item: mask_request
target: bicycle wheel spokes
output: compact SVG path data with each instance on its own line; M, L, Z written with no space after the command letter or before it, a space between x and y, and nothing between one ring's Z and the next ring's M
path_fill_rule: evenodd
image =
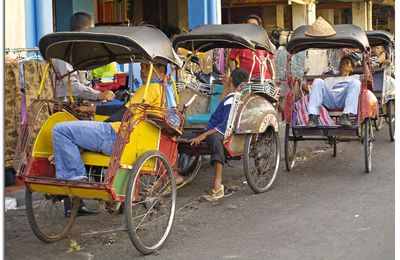
M265 132L252 137L250 135L246 142L246 146L244 160L245 175L249 185L256 193L265 192L270 188L277 174L279 163L279 146L276 133L271 127Z
M32 193L27 188L26 195L26 207L28 219L29 222L33 231L38 238L45 242L53 242L61 239L67 235L73 224L79 208L79 200L72 200L68 199L65 203L69 204L71 211L70 216L66 218L65 214L64 201L66 201L66 197L39 193Z
M172 169L165 157L156 151L145 153L136 163L130 180L127 188L126 209L126 218L130 237L136 248L144 254L148 254L153 252L159 248L164 242L169 233L174 215L176 194L175 183L172 173Z

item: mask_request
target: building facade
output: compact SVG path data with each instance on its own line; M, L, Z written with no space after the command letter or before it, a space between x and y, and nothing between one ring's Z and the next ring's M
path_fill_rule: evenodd
M172 28L178 28L187 31L201 24L241 23L246 16L251 13L259 15L263 21L263 27L270 33L275 26L288 30L292 30L304 24L310 24L320 15L332 24L340 24L351 23L357 25L366 30L375 29L383 29L394 33L395 23L394 0L321 0L317 2L313 0L5 0L5 48L17 48L36 47L40 38L45 34L56 31L67 31L69 27L69 17L76 12L87 12L94 17L96 25L139 25L143 23L151 24L166 32Z

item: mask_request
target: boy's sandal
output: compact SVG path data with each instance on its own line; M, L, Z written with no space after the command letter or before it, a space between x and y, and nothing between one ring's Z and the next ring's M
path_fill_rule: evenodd
M224 187L222 184L219 189L216 190L212 189L210 195L206 195L202 196L203 199L210 202L214 202L224 197Z

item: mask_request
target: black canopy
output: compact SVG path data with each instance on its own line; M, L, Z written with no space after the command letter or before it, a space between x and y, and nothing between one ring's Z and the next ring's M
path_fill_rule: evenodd
M40 39L39 45L40 51L44 59L56 58L68 62L76 69L93 69L107 64L113 61L120 63L129 63L132 59L136 61L148 61L165 64L170 62L180 67L182 62L173 49L169 40L164 33L155 28L144 26L123 27L121 26L112 26L110 27L95 27L79 32L59 32L46 35Z
M307 29L308 29L309 25L305 25L298 28L294 31L292 36L289 42L286 47L288 52L293 54L310 48L328 49L345 48L357 48L363 51L367 50L369 46L368 40L365 32L358 27L354 25L346 24L341 25L332 25L333 29L337 32L334 36L326 37L311 37L304 34Z
M382 45L390 45L394 43L393 37L391 33L383 30L375 30L373 31L366 31L366 33L369 43L371 47Z
M173 42L174 49L181 47L192 51L200 51L204 52L216 48L242 48L254 50L255 49L262 49L272 51L276 49L269 40L267 33L262 27L252 24L224 24L222 25L204 25L197 27L190 32L186 34L176 36Z

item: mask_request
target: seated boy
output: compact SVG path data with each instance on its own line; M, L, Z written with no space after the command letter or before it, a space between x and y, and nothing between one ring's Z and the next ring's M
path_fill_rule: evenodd
M225 160L223 141L228 119L233 101L233 95L237 88L244 82L248 82L249 75L247 71L241 68L237 68L231 73L230 77L224 76L223 83L224 81L224 87L228 94L220 103L214 113L212 114L207 127L203 133L196 137L190 140L191 145L197 145L205 139L211 151L211 156L210 161L214 168L214 184L210 195L203 197L209 201L216 201L224 196L224 187L222 184L222 171Z

